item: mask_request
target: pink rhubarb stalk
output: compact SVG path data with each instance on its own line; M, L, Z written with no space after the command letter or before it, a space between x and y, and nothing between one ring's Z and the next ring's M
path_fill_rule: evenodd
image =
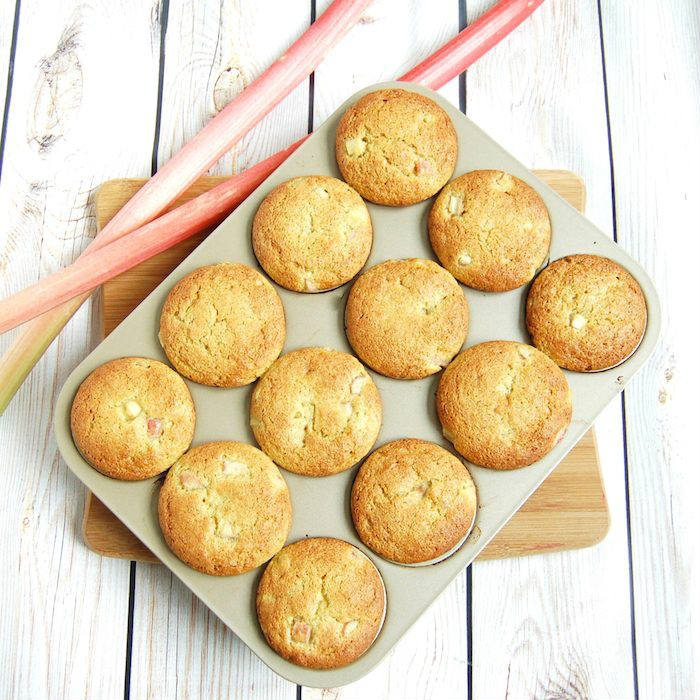
M164 214L127 235L80 256L73 264L41 279L38 283L0 302L0 332L4 332L47 310L90 292L108 280L199 232L219 223L263 181L300 143L290 147L182 205Z
M2 412L31 369L52 341L90 294L91 289L161 251L219 221L251 192L302 143L303 138L290 147L208 192L136 231L132 230L157 215L194 182L221 154L215 157L192 178L174 166L168 173L169 182L187 183L173 196L157 190L151 194L155 182L181 154L192 146L194 139L147 183L97 236L82 254L92 260L96 249L109 244L110 256L100 256L101 264L78 265L82 257L74 264L0 304L0 333L55 306L32 321L4 356L0 365L0 413ZM502 0L435 53L399 79L436 89L461 73L526 19L545 0ZM145 190L151 203L158 202L158 212L146 216L138 210L144 203L132 206ZM293 50L308 37L310 29L275 66L289 57ZM179 166L196 160L196 152L184 156ZM316 27L340 3L336 1L312 28ZM221 115L255 85L256 81L224 110ZM132 231L131 235L117 245L112 243ZM84 279L79 276L83 268L91 273ZM5 308L5 303L13 300L15 305ZM127 242L134 235L136 244ZM228 141L222 153L231 147Z

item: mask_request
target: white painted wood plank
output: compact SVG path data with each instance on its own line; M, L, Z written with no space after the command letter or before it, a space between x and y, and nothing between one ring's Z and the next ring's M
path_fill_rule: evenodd
M200 130L215 113L215 95L220 106L257 76L307 28L310 20L309 0L297 0L278 5L275 11L275 22L270 22L269 7L252 0L201 3L196 0L171 0L166 37L161 126L158 154L160 164ZM296 698L296 686L275 675L166 569L148 565L137 565L131 684L132 696L140 698L199 698L224 697L252 699ZM306 133L308 124L308 81L305 81L276 108L235 149L235 158L227 156L211 172L224 173L245 168L285 147ZM235 88L228 93L225 86Z
M170 3L168 30L166 35L163 104L158 160L160 165L198 132L204 124L277 58L308 28L310 20L310 0L290 0L275 8L275 21L270 21L270 7L252 0L224 0L220 3L191 0L178 0ZM233 155L225 158L211 170L211 174L226 174L243 170L294 142L307 133L309 81L304 81L276 107L233 149Z
M314 123L317 127L351 94L372 83L397 79L456 35L459 29L459 16L458 3L454 0L433 0L428 3L417 0L374 0L365 13L363 19L326 58L315 74ZM458 80L454 79L439 92L458 105ZM331 0L322 0L317 3L320 11L328 5Z
M314 123L319 125L353 92L371 83L394 79L433 52L457 33L459 27L458 4L452 0L424 3L419 1L379 0L368 9L365 21L353 29L345 40L331 52L315 74ZM345 687L323 690L304 688L301 696L306 700L333 698L401 699L406 698L466 698L468 673L466 573L462 573L375 670L362 679ZM458 83L455 79L442 92L448 99L458 106Z
M116 2L23 0L0 194L3 225L0 231L1 291L4 295L71 261L95 233L90 194L102 180L119 175L146 175L154 126L158 46L154 26L153 4L135 0ZM3 575L0 587L0 697L117 697L123 694L128 595L128 563L98 558L84 547L79 534L84 490L59 457L51 425L56 394L67 374L87 352L91 344L90 306L82 310L43 358L0 421L4 479L0 528L6 535L0 558ZM12 334L0 337L1 350L9 344Z
M651 361L626 391L626 413L639 698L693 698L700 692L700 574L697 495L700 486L697 449L699 377L697 303L700 296L697 269L700 250L697 227L700 216L698 163L700 159L700 9L694 0L665 3L636 3L633 13L622 3L605 0L601 4L608 85L616 200L618 241L645 266L654 279L662 300L663 326L661 341Z
M472 611L473 697L583 697L612 698L633 697L633 689L623 461L619 402L597 422L605 482L611 510L612 528L602 544L592 549L511 560L479 562L473 566ZM588 216L605 231L612 232L611 201L606 121L596 2L571 0L542 4L533 17L467 72L467 114L528 166L568 168L583 176L588 192ZM492 4L483 1L467 3L470 21Z

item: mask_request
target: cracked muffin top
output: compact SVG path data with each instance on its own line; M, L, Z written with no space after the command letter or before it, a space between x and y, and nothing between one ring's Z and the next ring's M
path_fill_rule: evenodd
M356 354L375 371L390 377L402 379L417 379L439 372L459 352L466 337L468 328L468 305L462 290L450 273L432 261L419 259L388 260L369 269L356 280L349 293L345 313L346 335Z
M365 368L353 355L328 348L309 347L288 353L279 358L258 382L251 397L250 424L259 445L278 465L290 471L310 476L323 476L340 472L353 466L370 451L376 440L381 426L382 410L379 392Z
M73 401L70 418L72 435L76 446L83 456L94 468L110 477L125 480L142 480L156 475L167 469L187 450L193 438L195 425L195 408L187 385L177 373L161 362L149 358L125 357L108 362L95 369L81 384Z
M188 275L175 285L166 298L161 314L159 340L169 360L181 374L197 383L225 387L236 387L252 383L268 368L281 352L285 338L285 317L281 299L271 284L262 274L241 263L223 263L199 268Z
M448 180L454 171L457 155L457 135L448 114L434 101L418 93L400 89L385 89L365 95L346 111L339 122L336 133L336 159L343 178L366 199L378 204L401 206L417 203L434 195Z
M564 373L550 358L532 346L512 341L491 341L472 346L456 357L443 373L436 394L437 411L444 435L461 455L476 465L503 470L527 466L544 457L563 437L571 420L572 408L571 392Z
M551 237L551 227L547 209L540 195L525 182L506 172L495 170L477 170L465 174L448 183L437 197L430 213L428 223L431 244L442 265L464 284L483 291L505 291L517 288L530 281L547 256Z
M168 473L160 491L158 509L160 526L167 544L177 557L193 568L211 575L237 575L257 567L269 559L283 547L291 526L292 512L288 488L279 470L266 455L251 445L232 441L207 443L194 448L181 457Z
M384 445L375 451L365 460L354 481L351 498L352 518L361 540L371 549L384 558L401 563L412 564L430 561L448 553L464 539L471 528L476 510L476 490L469 472L458 458L434 443L417 439L401 439Z
M329 538L309 538L288 545L271 560L261 577L257 592L256 607L261 628L270 646L285 659L307 668L335 668L346 665L360 657L374 642L383 622L386 604L386 595L381 577L371 560L358 549L345 541Z
M592 255L581 254L558 259L539 274L529 292L526 309L527 326L534 345L545 353L560 366L571 370L585 372L607 369L620 363L635 351L645 332L647 317L646 301L638 283L627 270L608 258Z
M300 292L317 292L336 288L353 278L366 262L372 247L372 225L367 207L358 193L341 180L326 176L303 176L284 182L267 195L256 212L252 227L252 243L255 254L263 268L274 281L290 290Z

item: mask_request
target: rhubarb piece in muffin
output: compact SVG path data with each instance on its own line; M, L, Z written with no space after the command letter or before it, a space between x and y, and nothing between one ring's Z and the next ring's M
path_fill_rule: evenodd
M279 470L266 455L251 445L231 441L209 443L193 448L180 458L168 473L161 488L158 508L160 526L167 544L177 557L193 568L208 574L223 576L240 574L260 566L283 547L291 526L292 511L288 488Z
M180 376L165 364L149 358L125 357L108 362L95 369L80 385L71 407L71 430L76 447L94 468L110 477L125 480L141 480L154 476L168 469L189 447L193 438L195 425L195 409L188 387Z
M360 657L374 642L384 619L386 596L381 576L370 559L358 549L345 541L329 538L309 538L290 544L275 556L265 569L257 589L256 606L259 623L267 641L276 652L293 663L310 668L335 668L346 665Z
M437 103L421 94L401 89L386 89L370 93L361 98L345 112L338 125L336 133L336 159L343 178L366 199L378 204L401 206L417 203L434 195L450 178L454 170L457 154L457 136L449 116Z

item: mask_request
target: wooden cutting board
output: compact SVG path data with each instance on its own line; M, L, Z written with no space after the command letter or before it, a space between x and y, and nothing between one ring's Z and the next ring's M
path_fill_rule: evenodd
M482 560L572 549L594 545L603 539L609 527L609 513L601 475L594 433L590 430L478 557ZM103 286L102 302L102 331L105 336L139 304L205 237L205 232L190 239L131 269ZM83 522L83 538L90 549L105 556L152 562L158 561L142 543L92 494L87 492ZM144 183L142 179L120 179L103 183L96 196L96 212L98 228L102 228ZM534 171L576 208L583 212L585 204L585 188L581 179L571 172L558 170ZM172 206L177 205L215 186L226 178L206 177L200 180Z

